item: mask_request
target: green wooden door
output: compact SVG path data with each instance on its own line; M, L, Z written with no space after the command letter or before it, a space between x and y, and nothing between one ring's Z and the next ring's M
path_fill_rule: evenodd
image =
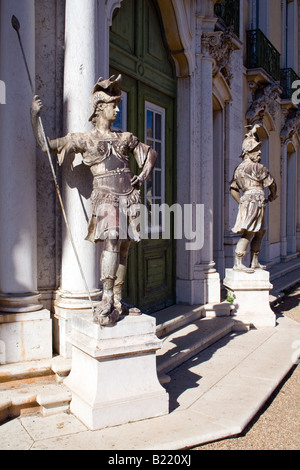
M149 226L153 231L138 244L131 245L127 275L126 294L128 301L136 305L147 314L175 303L175 242L172 235L165 240L160 227L153 228L151 209L155 203L157 208L164 204L170 206L174 203L176 160L175 152L176 130L175 116L176 82L174 66L169 53L164 36L162 24L158 7L155 0L123 0L120 9L116 10L110 34L110 63L111 73L122 73L122 86L124 96L120 118L119 127L132 132L142 141L149 144L158 151L159 157L154 172L143 190L143 203L149 207ZM132 170L138 173L138 169L133 162Z

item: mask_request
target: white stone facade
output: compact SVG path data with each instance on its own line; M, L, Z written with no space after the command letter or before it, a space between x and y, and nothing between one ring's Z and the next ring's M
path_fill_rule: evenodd
M11 15L17 15L21 25L20 33L36 92L41 95L44 105L43 122L47 134L52 138L71 132L89 130L89 100L91 89L99 76L109 77L109 30L115 10L122 7L122 0L1 0L0 80L5 84L5 104L0 99L0 241L0 340L6 344L6 361L11 362L48 357L55 351L65 356L72 354L66 338L71 328L72 313L90 306L61 215L47 159L36 146L30 124L29 110L32 96L16 33L11 26ZM228 191L234 169L238 164L246 124L259 121L266 161L278 183L280 197L267 212L268 231L262 254L268 268L297 258L300 248L300 222L299 117L290 99L282 99L276 91L271 98L268 93L277 83L261 68L250 70L245 67L246 45L246 30L262 28L272 42L278 18L282 28L286 2L275 1L283 6L272 23L270 9L261 13L262 22L258 23L252 1L240 0L240 32L238 36L221 28L214 11L214 0L157 0L167 43L175 64L177 79L177 152L176 201L180 204L204 204L204 246L198 250L185 251L184 240L177 240L176 274L175 285L177 302L193 305L221 303L221 288L226 268L231 268L237 238L231 231L237 212L237 206ZM56 167L67 215L92 297L97 300L100 294L98 257L102 248L84 240L90 208L89 202L91 179L88 168L79 171L80 156L76 156L73 171L68 162L61 170ZM298 7L295 1L288 3L294 5L294 53L290 58L281 53L281 68L292 68L298 73ZM20 353L16 344L21 341L24 346ZM30 333L35 341L27 340Z

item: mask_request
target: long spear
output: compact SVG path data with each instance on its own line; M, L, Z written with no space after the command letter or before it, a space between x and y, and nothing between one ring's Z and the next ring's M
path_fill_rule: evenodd
M85 286L92 309L94 314L95 310L91 297L90 293L82 267L75 244L73 238L68 221L66 215L60 191L56 176L51 157L51 154L47 138L46 137L41 117L39 115L39 123L41 128L42 134L43 139L45 144L48 158L52 174L58 197L69 236L82 278ZM21 39L20 34L20 23L14 14L11 20L12 26L15 30L18 36L18 38L23 57L23 58L33 96L35 93L26 58Z

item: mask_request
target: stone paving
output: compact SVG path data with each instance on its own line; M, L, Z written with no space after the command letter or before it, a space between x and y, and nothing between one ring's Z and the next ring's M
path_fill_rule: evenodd
M298 315L299 291L295 291L276 308L278 324L275 328L265 328L242 333L233 333L223 338L171 372L171 381L166 386L170 396L170 413L164 416L90 432L72 413L64 412L44 417L39 414L29 415L25 414L0 425L0 450L30 449L41 450L178 450L195 448L204 449L221 449L223 445L230 445L231 449L244 447L254 449L262 447L269 448L296 448L299 436L299 371L297 367L285 385L291 384L292 389L282 388L276 395L279 405L278 410L275 399L267 410L274 410L273 421L265 421L265 417L255 420L259 412L294 366L296 346L300 340L300 325ZM227 439L242 434L246 428L246 438L252 438L252 443L243 443L242 438ZM256 432L252 421L266 425ZM269 436L269 445L265 440L265 436ZM285 402L286 397L293 402ZM281 436L285 432L285 441Z
M300 366L296 365L271 396L258 414L239 437L227 439L198 447L196 450L300 450ZM298 286L273 309L277 315L284 315L300 323L300 286ZM299 337L298 350L300 347L300 339ZM296 354L296 347L294 351Z

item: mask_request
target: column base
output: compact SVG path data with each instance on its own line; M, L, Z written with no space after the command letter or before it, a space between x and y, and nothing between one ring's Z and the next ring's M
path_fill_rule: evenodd
M177 303L187 303L191 305L216 304L220 303L221 299L220 284L220 279L219 274L214 267L215 263L213 262L208 264L195 265L193 279L177 279L176 286L177 297L176 299Z
M234 307L232 314L236 323L236 327L252 327L256 328L265 327L276 327L276 317L274 313L270 308L269 293L273 286L270 283L270 276L269 272L258 268L254 273L246 273L242 271L238 271L233 269L226 269L224 283L225 288L229 290L233 299L232 303Z
M202 297L198 300L201 300L203 304L209 304L220 303L221 299L220 278L219 274L215 268L215 264L213 261L207 264L200 264L195 266L194 271L194 275L196 279L202 280L203 284L202 289Z
M52 357L52 323L49 310L43 309L34 312L14 313L0 313L0 345L1 352L0 359L2 364L26 361L45 359Z
M83 311L73 314L71 339L72 345L72 368L69 376L64 383L72 391L71 412L86 424L90 430L94 430L141 420L161 415L168 414L168 395L158 380L156 368L156 350L161 347L161 342L155 335L155 319L146 315L134 316L122 316L117 324L112 327L101 327L94 323L91 312Z
M31 292L33 293L21 294L0 294L0 312L9 313L17 313L32 312L37 311L43 309L43 306L41 302L41 294L37 292Z
M75 310L90 309L91 305L90 301L86 292L73 292L65 291L60 289L56 292L55 305L62 309ZM101 296L101 291L97 289L90 292L91 297L92 301L96 304L99 300L100 294Z

